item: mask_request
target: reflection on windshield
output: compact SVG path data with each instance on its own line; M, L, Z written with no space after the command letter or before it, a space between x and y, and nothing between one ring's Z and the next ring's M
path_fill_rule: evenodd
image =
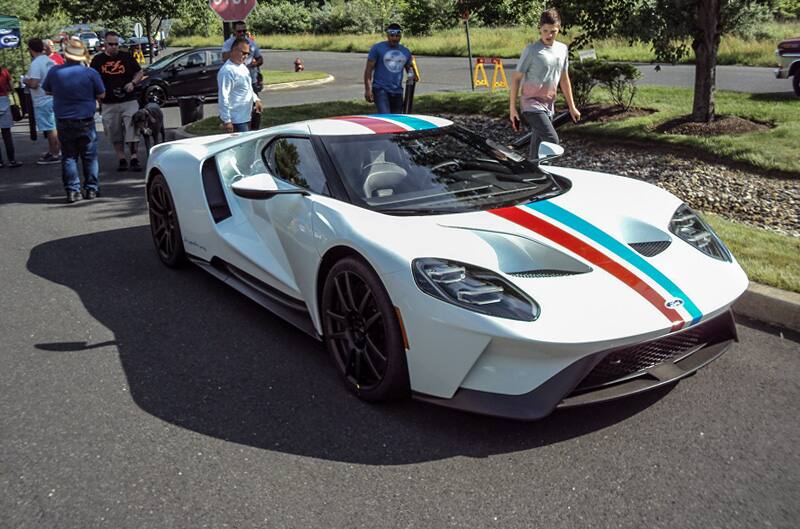
M151 64L147 66L147 69L160 69L172 62L181 52L173 53L174 54L167 55L155 61Z
M533 164L493 142L480 137L460 127L454 125L438 129L408 132L394 135L386 134L355 136L330 136L323 138L354 203L382 211L400 213L434 213L479 210L529 201L563 192L560 184Z

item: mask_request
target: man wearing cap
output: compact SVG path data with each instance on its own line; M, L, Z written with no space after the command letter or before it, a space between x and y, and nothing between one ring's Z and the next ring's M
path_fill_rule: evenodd
M406 70L409 76L413 75L411 63L412 54L406 47L401 45L402 29L398 23L392 23L386 28L387 40L377 43L370 49L364 73L365 97L366 101L375 103L378 113L382 114L395 113L401 113L403 105L403 70Z
M59 143L54 121L52 97L48 96L41 87L49 71L54 65L45 52L44 43L40 38L31 38L28 42L28 50L32 58L32 61L26 76L22 78L24 83L30 90L37 130L45 135L48 141L48 151L38 159L37 164L48 164L61 163Z
M88 68L83 64L88 57L83 42L77 38L72 38L66 43L65 50L66 64L52 67L43 85L44 90L53 96L53 104L57 128L61 140L62 152L62 176L67 202L72 203L81 199L81 187L78 168L78 158L82 161L84 178L83 187L83 199L93 199L99 194L99 172L97 138L94 117L96 101L105 97L105 87L100 75L93 68Z
M102 109L104 131L113 144L118 160L118 171L132 170L137 171L142 169L138 159L138 137L131 118L140 109L136 99L135 86L142 80L143 72L138 63L129 52L119 50L119 36L116 32L110 31L105 34L105 50L95 55L91 62L91 67L99 73L107 90ZM130 164L129 166L124 147L128 143L130 155Z
M243 21L237 21L233 23L233 35L224 41L221 49L223 56L223 61L227 60L231 57L233 43L236 39L241 37L247 39L250 49L250 54L246 59L244 64L246 65L254 88L258 81L259 67L263 65L263 59L258 46L255 41L248 35L246 23Z

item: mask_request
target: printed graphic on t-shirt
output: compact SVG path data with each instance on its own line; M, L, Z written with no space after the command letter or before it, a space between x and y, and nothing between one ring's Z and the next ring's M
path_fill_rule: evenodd
M106 62L101 65L101 74L110 75L122 75L126 73L126 69L124 63L120 59L115 61L110 61Z
M398 73L402 71L404 67L406 62L406 58L405 54L398 50L390 50L386 52L383 58L384 64L389 71L393 73Z

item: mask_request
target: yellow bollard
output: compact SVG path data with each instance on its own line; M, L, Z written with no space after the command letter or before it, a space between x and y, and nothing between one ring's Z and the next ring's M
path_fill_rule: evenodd
M495 88L508 88L507 80L502 62L502 60L498 58L493 58L492 62L494 65L494 69L491 88L492 92ZM502 78L498 82L498 74Z
M473 82L474 87L480 87L482 86L489 87L488 78L484 67L485 59L484 57L479 57L476 61L476 68L474 73Z

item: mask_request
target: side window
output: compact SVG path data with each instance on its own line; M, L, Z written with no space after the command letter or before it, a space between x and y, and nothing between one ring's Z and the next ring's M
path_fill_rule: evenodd
M196 52L188 55L179 59L176 64L185 68L189 68L201 66L205 66L205 60L204 56L202 52Z
M259 138L254 140L248 141L221 152L216 157L218 166L223 185L227 190L235 182L244 177L268 172L260 155L265 143L264 139Z
M268 147L265 158L275 177L312 191L319 194L330 195L325 176L310 140L305 138L281 138L272 142Z
M222 51L208 51L208 65L215 65L223 63L222 56Z

